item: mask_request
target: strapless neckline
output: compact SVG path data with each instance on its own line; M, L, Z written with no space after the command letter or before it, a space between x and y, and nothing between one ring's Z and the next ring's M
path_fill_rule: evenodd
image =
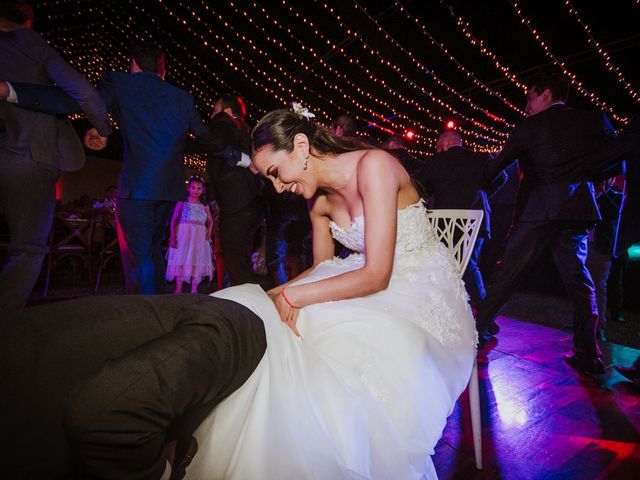
M332 220L330 220L330 227L339 230L343 232L348 232L353 230L355 224L360 221L364 219L364 214L356 216L352 219L350 224L347 228L343 228ZM424 203L424 201L421 197L416 203L410 204L403 208L398 210L398 215L408 210L416 207Z

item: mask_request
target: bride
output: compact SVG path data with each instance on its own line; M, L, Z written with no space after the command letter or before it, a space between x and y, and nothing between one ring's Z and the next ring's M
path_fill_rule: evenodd
M293 280L265 294L258 286L246 284L214 294L245 305L264 319L268 348L257 369L243 386L219 405L200 426L195 434L200 448L186 474L189 479L323 479L406 479L437 478L430 456L458 397L465 387L473 365L476 337L474 324L463 285L451 254L432 234L424 205L404 168L395 158L381 150L365 148L355 141L334 136L299 113L281 110L268 113L253 130L253 164L280 192L289 191L313 202L310 211L313 228L314 265ZM334 258L334 238L355 252L346 259Z

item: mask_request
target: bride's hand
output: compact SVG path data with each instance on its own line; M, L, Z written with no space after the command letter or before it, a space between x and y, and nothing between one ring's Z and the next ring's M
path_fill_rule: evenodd
M278 295L272 298L282 321L292 330L295 335L301 338L302 337L296 326L297 320L299 313L299 309L294 307L287 303L283 295L281 290Z
M285 287L285 285L284 284L275 287L267 291L267 295L275 302L275 299Z

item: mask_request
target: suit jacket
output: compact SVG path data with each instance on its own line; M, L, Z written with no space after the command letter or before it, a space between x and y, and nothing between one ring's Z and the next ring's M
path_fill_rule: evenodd
M200 136L206 129L195 108L194 99L189 93L166 82L154 73L142 72L133 74L117 72L108 72L103 77L98 88L120 129L124 147L124 163L118 187L118 197L139 200L178 201L184 198L185 188L185 171L183 161L184 150L188 132Z
M626 129L622 131L618 138L610 138L600 146L596 153L589 161L585 168L586 174L593 178L609 178L623 170L626 157L626 186L618 232L614 252L614 256L620 256L632 245L640 241L640 115L635 115Z
M87 80L67 63L60 56L40 35L30 29L21 29L9 32L0 32L0 78L12 82L29 82L42 85L51 85L56 84L76 101L91 122L103 136L110 135L111 129L105 105L100 96ZM58 118L42 113L24 110L9 102L0 102L0 124L5 125L0 131L0 155L4 152L20 156L30 156L33 161L54 167L63 171L71 171L81 168L85 160L84 149L73 128L66 118Z
M491 168L493 172L499 172L517 159L523 176L517 202L516 221L531 222L553 220L573 220L589 222L601 220L594 194L593 186L584 168L605 141L615 136L615 132L606 116L601 112L574 109L560 104L554 105L535 115L526 118L514 128Z
M188 132L202 136L206 128L195 108L193 97L187 92L164 81L156 74L145 72L133 74L117 72L108 72L102 78L98 90L117 123L123 139L123 157L124 163L118 186L118 197L139 200L177 201L184 199L185 187L185 175L183 158ZM13 82L20 107L55 114L68 114L78 112L78 104L63 92L55 88Z
M229 150L251 153L251 139L249 127L243 122L233 118L223 111L215 114L207 125L207 132L193 141L189 145L189 151L196 153L207 153L207 170L210 184L207 193L208 198L217 201L222 214L226 215L235 213L250 204L258 195L260 191L260 179L246 168L234 166L236 162L229 161Z
M491 211L485 186L490 182L488 167L492 159L490 155L471 151L461 147L453 147L444 152L437 153L426 161L422 174L424 187L428 192L434 195L433 207L440 209L480 209L484 211L483 232L486 236L490 236L490 219ZM497 184L490 187L494 191L499 189L506 180L506 174L502 173L496 179Z
M640 243L640 148L628 158L627 163L625 193L621 210L621 214L618 233L614 250L615 257L623 255L626 250L635 243Z

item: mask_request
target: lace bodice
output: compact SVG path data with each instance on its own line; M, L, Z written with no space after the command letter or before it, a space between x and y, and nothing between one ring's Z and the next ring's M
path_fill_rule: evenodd
M408 206L398 211L396 244L395 255L423 249L438 242L427 218L427 212L424 202L421 200L416 203ZM354 252L365 253L365 227L364 216L359 216L354 219L349 229L343 229L331 220L330 227L333 238Z
M207 217L205 207L202 203L197 203L183 202L181 216L179 223L188 223L200 225L206 225L206 221Z

